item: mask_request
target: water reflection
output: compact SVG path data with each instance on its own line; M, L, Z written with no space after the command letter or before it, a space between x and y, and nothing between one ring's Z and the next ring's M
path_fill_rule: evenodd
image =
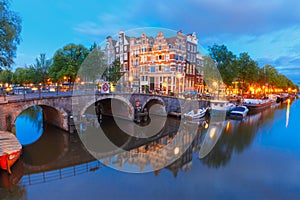
M168 118L164 127L160 134L149 139L140 139L123 133L116 125L112 119L104 117L101 126L106 134L106 139L114 142L114 144L122 148L125 152L113 152L114 154L107 155L100 160L101 166L110 166L116 169L133 169L137 171L142 172L154 170L155 175L161 174L163 170L171 171L176 178L181 170L183 172L189 171L193 168L201 168L201 173L205 173L207 168L213 168L221 171L235 156L232 155L241 154L252 145L259 134L265 134L271 132L273 127L280 124L276 121L283 117L281 127L285 127L286 120L283 113L287 113L291 104L286 105L281 105L275 109L268 109L262 112L249 116L243 120L235 120L227 119L223 121L208 118L199 124L196 135L192 132L192 124L186 123L180 128L178 119L172 118ZM33 185L32 179L36 177L36 185L51 180L59 180L73 176L75 170L75 175L83 174L94 171L100 171L99 179L101 180L101 169L99 164L84 148L80 140L85 137L93 137L83 132L70 135L52 126L44 125L44 132L37 142L25 147L21 160L24 164L23 169L24 174L20 183L15 186L11 183L10 187L6 187L7 181L0 186L6 188L11 188L15 196L27 194L24 185ZM14 198L5 193L0 189L1 198ZM95 128L87 123L85 128L88 130ZM294 119L292 114L290 123L292 124ZM11 178L5 179L0 175L2 180L12 180Z
M16 136L22 145L28 145L33 143L38 140L41 136L43 132L43 119L42 108L38 106L34 106L27 109L20 114L17 118L15 123L16 127Z
M287 105L286 118L286 128L287 128L289 124L290 110L290 99L287 100Z

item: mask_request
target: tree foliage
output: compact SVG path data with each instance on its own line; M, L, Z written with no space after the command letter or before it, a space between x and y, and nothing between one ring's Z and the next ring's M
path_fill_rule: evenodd
M17 46L20 42L21 24L21 19L18 15L18 14L14 12L9 9L9 0L1 0L0 3L0 69L4 67L10 67L13 62L13 58L15 57L16 53Z
M103 75L106 79L107 80L111 82L117 83L122 76L121 69L120 61L121 60L117 59L112 63L112 66L107 67Z
M0 83L11 83L12 81L13 73L9 70L3 70L1 71L0 72Z
M37 74L37 78L36 82L39 83L46 83L48 78L49 78L49 71L52 64L52 60L46 58L46 54L42 53L38 58L36 58L35 62L32 66L34 69L36 76Z
M270 88L280 88L284 89L293 88L299 88L294 83L285 76L279 73L275 67L268 64L260 68L256 62L245 52L240 54L239 57L235 56L231 51L229 51L225 45L214 45L211 47L209 47L210 56L216 64L224 83L228 86L232 85L233 80L237 80L239 83L239 89L242 89L242 91L247 91L250 85L262 86L266 86ZM211 72L207 72L211 67L206 69L204 77L208 74L210 76ZM211 65L207 63L205 67L209 66ZM209 80L209 77L207 78L203 78ZM208 62L208 59L205 61Z
M53 58L53 64L49 71L50 78L54 81L58 82L63 80L63 77L66 76L68 77L70 82L74 82L75 79L80 66L89 53L89 50L82 45L70 44L68 44L61 49L57 50Z
M90 49L90 53L89 54L81 65L81 66L78 72L78 75L86 81L94 81L102 75L107 67L104 57L104 52L100 50L100 48L96 46L94 46L97 44L93 44L95 45Z
M236 56L230 51L229 51L225 45L218 45L214 44L211 48L211 46L208 48L210 56L214 60L221 75L224 83L227 85L231 85L233 81L237 74L237 72L234 64L236 59Z

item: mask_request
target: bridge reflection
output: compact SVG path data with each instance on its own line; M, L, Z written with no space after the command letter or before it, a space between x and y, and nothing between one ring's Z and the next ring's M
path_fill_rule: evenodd
M63 145L64 149L63 154L54 162L52 161L47 164L36 166L30 165L26 157L22 157L21 161L22 165L22 174L19 169L12 174L21 174L22 179L19 181L19 185L28 186L53 181L59 180L99 170L103 167L108 166L125 171L129 168L133 168L140 172L149 171L154 171L155 175L159 174L161 170L170 170L176 178L179 171L186 171L190 170L195 160L192 159L194 154L198 152L198 157L202 164L208 167L220 167L228 163L234 151L241 152L249 146L253 140L258 128L265 122L265 127L272 126L272 119L274 116L274 110L270 109L257 114L249 116L244 120L240 121L230 120L227 119L217 124L209 118L204 119L205 123L200 123L197 127L197 133L191 133L191 124L185 123L181 128L179 125L180 120L172 118L168 118L164 127L158 135L149 139L138 139L132 136L127 136L128 142L122 148L123 151L110 153L97 160L85 149L80 140L80 137L76 134L69 135L62 131L61 134L65 134L67 138L63 140L59 146ZM109 132L121 133L114 125L112 118L104 118L105 123L100 125ZM45 149L41 149L41 154L52 149L50 146ZM205 156L199 155L205 150ZM53 135L53 129L49 134ZM13 170L19 168L16 166ZM1 177L4 177L2 173Z

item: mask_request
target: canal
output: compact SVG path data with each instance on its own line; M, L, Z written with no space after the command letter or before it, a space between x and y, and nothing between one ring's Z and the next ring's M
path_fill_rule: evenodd
M234 198L245 199L300 199L300 134L300 100L294 100L249 116L242 121L228 119L220 121L214 121L208 118L197 125L196 133L189 132L190 123L185 123L179 128L180 119L172 118L167 119L162 130L158 135L148 139L140 139L122 132L112 118L104 117L100 126L109 140L119 147L122 151L113 151L106 154L101 154L101 159L95 159L85 147L81 141L91 136L87 132L93 132L94 127L84 123L78 133L70 134L49 125L42 123L42 110L38 107L34 107L24 112L16 121L16 135L23 145L23 152L21 158L13 168L13 174L9 176L1 171L0 199L122 199L208 199L223 198L230 199Z

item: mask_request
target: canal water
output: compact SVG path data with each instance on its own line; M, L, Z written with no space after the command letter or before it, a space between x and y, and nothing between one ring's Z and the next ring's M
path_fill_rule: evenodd
M300 100L294 100L252 115L241 121L228 119L218 122L212 121L208 118L200 123L196 135L191 135L188 130L189 124L185 124L181 132L178 126L180 119L168 118L162 131L158 136L148 140L141 140L124 134L116 125L113 119L104 117L101 126L109 139L124 149L125 153L108 154L100 160L94 159L85 148L80 139L84 138L85 131L89 131L89 125L84 125L78 134L69 134L52 126L42 123L42 110L38 107L34 107L22 114L16 121L16 134L23 145L23 152L20 160L13 168L13 174L9 176L1 171L0 199L107 199L208 199L223 198L230 199L234 198L245 199L300 199L300 120ZM161 147L175 140L178 140L171 152L164 152ZM178 154L182 156L174 162L171 157ZM135 173L126 173L123 169L135 169ZM182 144L192 144L186 149L182 149ZM146 173L138 173L136 172L151 171Z

